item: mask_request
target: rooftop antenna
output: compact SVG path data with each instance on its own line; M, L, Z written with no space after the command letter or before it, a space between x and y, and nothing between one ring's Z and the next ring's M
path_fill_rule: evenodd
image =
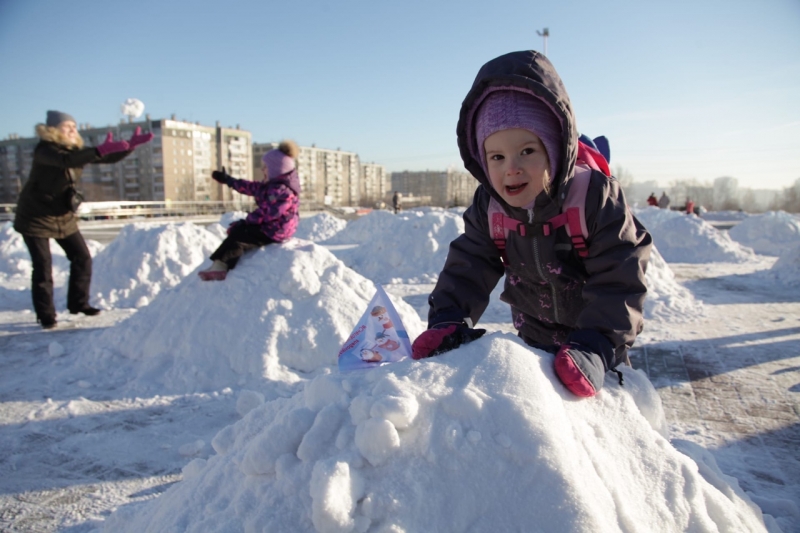
M541 32L537 30L537 34L542 37L544 42L543 55L547 56L547 40L549 36L549 32L548 28L545 27Z

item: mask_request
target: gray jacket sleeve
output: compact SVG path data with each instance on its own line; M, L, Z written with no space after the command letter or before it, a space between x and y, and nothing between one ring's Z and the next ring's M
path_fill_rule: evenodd
M590 186L587 198L586 216L589 233L588 243L588 256L583 260L588 276L583 291L583 299L586 304L577 321L578 328L595 330L605 335L613 344L617 354L624 353L633 343L643 326L643 306L646 292L645 273L652 246L652 237L629 210L618 181L600 176L603 187ZM593 181L601 181L595 174Z
M429 307L428 328L446 322L461 322L468 316L476 325L488 305L492 291L505 272L497 248L489 236L487 208L489 203L489 195L482 186L477 188L472 204L464 213L465 232L451 242L446 262L435 287L429 298Z

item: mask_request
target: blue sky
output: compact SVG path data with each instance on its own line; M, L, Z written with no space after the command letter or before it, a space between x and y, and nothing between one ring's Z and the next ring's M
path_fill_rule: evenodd
M362 160L385 164L390 171L461 167L454 131L460 105L479 67L491 58L515 50L544 48L537 30L549 28L548 55L563 78L576 111L579 129L593 137L604 133L612 142L612 166L622 166L638 181L712 180L722 176L734 176L743 187L780 189L800 179L800 0L546 1L304 1L150 1L126 2L26 0L0 0L0 139L14 133L29 137L48 109L59 109L95 126L119 122L121 102L130 97L141 99L152 118L176 117L211 125L218 121L250 130L258 143L293 137L300 144L358 152Z

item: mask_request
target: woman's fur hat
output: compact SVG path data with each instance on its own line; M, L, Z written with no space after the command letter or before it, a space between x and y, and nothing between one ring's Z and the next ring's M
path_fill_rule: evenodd
M56 127L48 126L44 124L38 124L35 128L36 134L41 140L55 143L63 146L81 148L84 146L84 141L78 132L76 139L72 141L66 138L62 132Z

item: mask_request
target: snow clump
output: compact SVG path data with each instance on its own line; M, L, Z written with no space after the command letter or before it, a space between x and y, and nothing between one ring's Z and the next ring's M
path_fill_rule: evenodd
M187 222L179 224L171 223L160 225L137 223L124 226L117 238L104 249L94 260L92 285L92 294L98 306L106 308L120 307L137 308L148 305L159 292L175 286L209 256L220 245L220 240L202 227Z

